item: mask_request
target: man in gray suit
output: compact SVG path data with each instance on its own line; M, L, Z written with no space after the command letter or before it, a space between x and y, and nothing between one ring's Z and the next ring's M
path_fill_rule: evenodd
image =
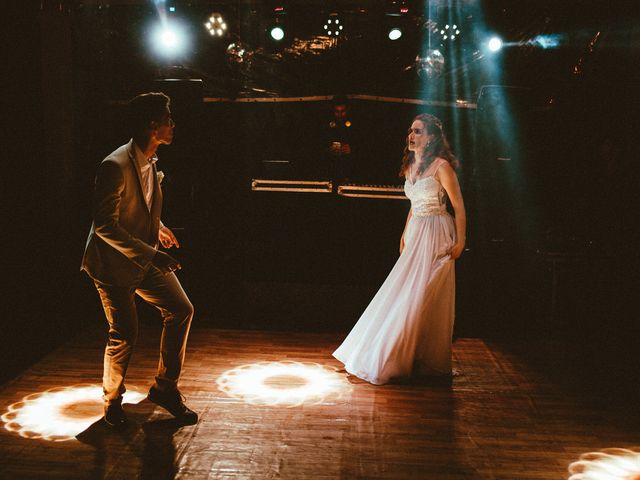
M159 145L172 143L175 124L171 117L169 97L161 93L145 93L128 102L132 139L106 157L99 166L95 184L92 226L88 238L81 267L93 279L101 300L109 326L108 339L104 356L103 390L104 394L104 420L111 426L123 426L127 420L121 404L127 367L137 338L138 322L135 301L136 294L160 310L163 320L158 371L147 398L166 409L183 424L196 424L198 415L186 406L177 386L184 360L188 334L194 311L193 307L174 272L181 268L178 261L158 248L160 242L164 248L179 247L179 243L171 230L161 223L162 193L156 167L156 151Z

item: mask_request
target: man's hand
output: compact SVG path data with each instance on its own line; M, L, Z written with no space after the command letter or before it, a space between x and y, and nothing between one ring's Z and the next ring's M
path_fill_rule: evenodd
M178 261L166 253L160 250L158 250L152 260L152 264L160 270L165 275L174 271L181 269L181 265Z
M162 226L159 230L159 240L161 244L164 248L170 248L175 245L177 249L180 248L179 242L171 230L167 226Z

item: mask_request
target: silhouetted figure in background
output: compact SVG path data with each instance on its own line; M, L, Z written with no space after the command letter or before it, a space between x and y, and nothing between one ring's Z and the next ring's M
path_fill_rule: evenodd
M332 117L326 127L326 148L329 155L329 162L330 174L335 186L353 181L357 175L358 166L356 159L358 156L358 149L357 128L351 116L351 108L347 98L344 96L335 96L333 100L332 111Z

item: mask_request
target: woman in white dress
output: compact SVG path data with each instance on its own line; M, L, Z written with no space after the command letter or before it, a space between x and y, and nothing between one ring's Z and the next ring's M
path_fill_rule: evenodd
M333 355L344 364L347 372L374 384L383 384L397 378L419 375L451 375L451 346L454 318L455 294L455 279L454 260L460 256L465 246L466 214L458 181L453 167L456 162L442 129L440 120L430 114L421 114L415 118L409 130L400 175L405 177L405 193L412 203L400 242L400 257L383 284L349 334ZM446 197L450 199L455 215L455 221L446 210Z

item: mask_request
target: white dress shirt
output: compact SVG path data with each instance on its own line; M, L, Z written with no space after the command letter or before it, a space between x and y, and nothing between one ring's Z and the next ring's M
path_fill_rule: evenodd
M143 153L135 143L134 144L135 159L140 170L141 176L140 180L146 204L150 212L151 209L155 182L153 178L154 169L152 167L157 160L157 156L155 154L150 158L146 158Z

